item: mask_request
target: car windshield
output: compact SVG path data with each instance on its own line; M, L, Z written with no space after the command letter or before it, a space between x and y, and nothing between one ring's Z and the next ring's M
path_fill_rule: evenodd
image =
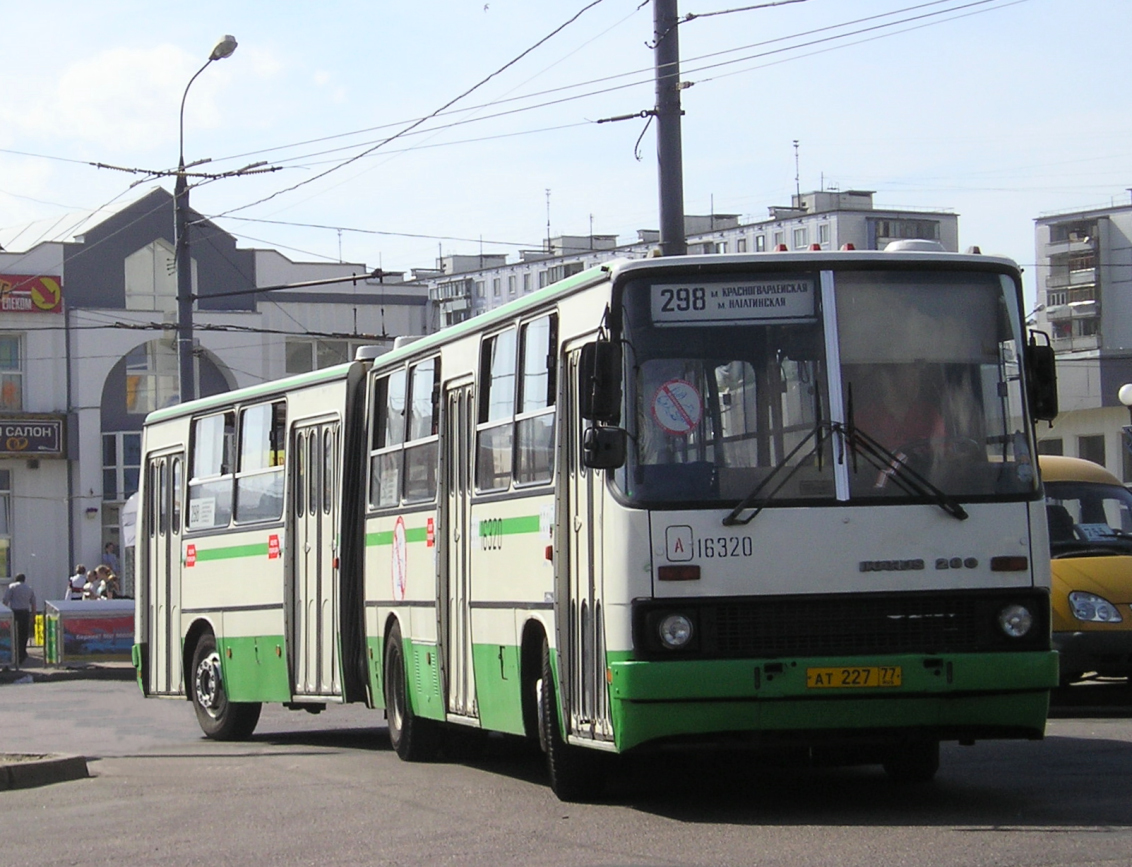
M1084 482L1062 481L1045 483L1046 503L1051 549L1053 556L1073 556L1089 554L1132 554L1132 493L1118 485Z
M1008 276L987 272L904 269L824 272L782 271L629 282L623 294L627 463L614 477L628 499L656 504L786 505L850 499L861 501L907 499L953 505L960 500L1033 497L1037 492L1018 358L1022 337L1016 284Z

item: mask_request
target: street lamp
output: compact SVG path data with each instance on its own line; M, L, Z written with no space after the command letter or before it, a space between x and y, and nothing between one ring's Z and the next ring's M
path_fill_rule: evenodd
M179 388L181 403L196 398L193 356L193 313L192 280L189 234L189 192L184 154L184 108L189 89L198 76L213 62L231 56L237 47L237 42L233 36L225 35L216 44L204 65L194 74L187 84L181 101L179 131L179 159L175 189L175 218L177 279Z

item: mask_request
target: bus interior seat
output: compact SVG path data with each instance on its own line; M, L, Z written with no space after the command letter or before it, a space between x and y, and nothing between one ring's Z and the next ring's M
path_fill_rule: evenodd
M1065 506L1058 504L1047 504L1046 507L1050 541L1052 544L1072 542L1077 539L1074 521Z

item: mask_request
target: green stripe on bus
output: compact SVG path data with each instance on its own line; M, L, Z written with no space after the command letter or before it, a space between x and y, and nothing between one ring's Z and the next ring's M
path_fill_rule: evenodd
M493 527L492 519L481 521L479 533L480 537L498 535L513 535L535 533L540 532L541 522L538 515L509 518L497 519Z
M269 552L269 547L267 543L254 544L204 549L197 549L195 555L197 562L248 557L258 557L267 556Z
M367 547L392 545L393 539L393 531L380 531L382 532L367 533L365 543ZM428 537L428 531L426 527L418 528L406 528L405 533L406 543L426 542Z

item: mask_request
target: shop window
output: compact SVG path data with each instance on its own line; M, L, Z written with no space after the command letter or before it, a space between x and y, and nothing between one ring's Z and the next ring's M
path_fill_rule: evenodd
M7 411L21 411L23 407L23 392L24 356L21 337L17 335L0 335L0 409Z

